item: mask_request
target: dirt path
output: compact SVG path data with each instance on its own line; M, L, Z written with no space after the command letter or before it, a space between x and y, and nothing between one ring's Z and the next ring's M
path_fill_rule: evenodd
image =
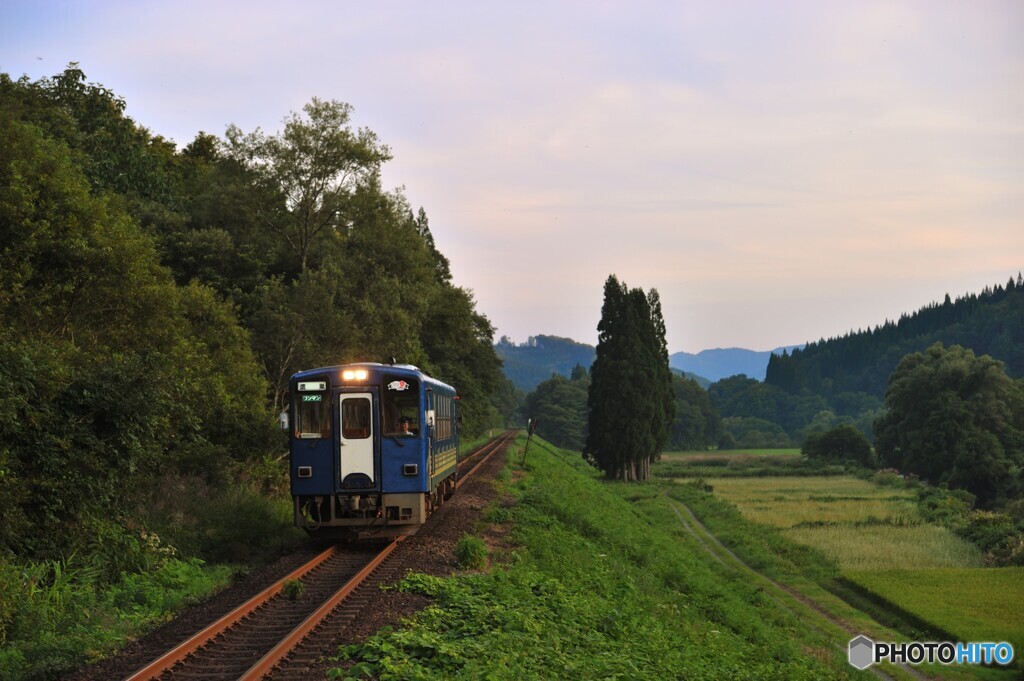
M785 585L755 570L748 565L704 526L688 506L675 499L669 499L670 506L682 525L713 558L724 566L751 577L769 587L772 591L767 592L774 600L826 637L831 635L813 621L815 616L827 621L831 625L847 633L851 639L862 633L850 623L835 615L818 603L795 589ZM914 678L924 680L932 678L907 665L899 664L900 669ZM868 670L881 679L894 680L892 676L872 665ZM845 655L847 651L847 642L835 641L835 647ZM787 603L785 596L799 603L803 608ZM814 614L806 612L810 609Z

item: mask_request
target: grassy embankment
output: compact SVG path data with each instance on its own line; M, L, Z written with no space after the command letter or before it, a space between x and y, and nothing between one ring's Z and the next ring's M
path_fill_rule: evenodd
M701 478L697 484L715 490L710 500L692 492L687 493L694 510L732 544L740 554L758 559L765 548L783 561L766 561L763 568L858 627L859 631L874 637L885 636L885 623L898 629L883 640L954 638L961 640L1009 640L1017 645L1022 630L1020 608L1000 604L1020 602L1024 583L1024 570L981 568L981 551L946 529L920 520L914 491L848 476L784 477L793 465L778 458L780 477L767 477L763 471L755 478ZM927 672L946 676L1011 677L1014 671L965 667L927 668ZM697 454L677 457L670 471L674 477L686 469L677 462L691 461L691 472L702 477L708 470ZM812 553L792 561L798 569L779 569L802 546ZM866 612L859 612L835 597L837 593ZM743 525L752 527L744 534Z
M401 588L429 595L436 601L399 630L383 630L365 643L345 649L342 676L376 676L383 679L428 678L718 678L779 679L861 678L829 635L796 615L744 574L726 569L671 517L672 502L656 484L608 484L575 453L559 451L535 438L525 470L518 467L523 439L509 453L510 467L498 485L515 503L497 505L484 515L505 543L492 547L488 572L467 572L445 579L410 575Z

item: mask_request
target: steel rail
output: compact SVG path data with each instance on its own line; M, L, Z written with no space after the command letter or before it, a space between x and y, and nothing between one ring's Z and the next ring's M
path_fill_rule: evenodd
M504 433L482 447L471 456L477 456L483 452L488 446L492 449L484 455L465 475L460 475L456 483L456 490L467 480L496 452L513 439L518 431L514 430L509 430Z
M337 553L337 547L331 547L188 639L128 677L123 681L139 681L157 678L194 653L223 632L239 622L279 593L285 582L301 577ZM386 546L380 553L268 652L255 664L240 677L239 681L251 681L264 678L325 619L343 601L381 565L405 537L400 536ZM470 478L491 456L509 442L515 436L516 430L510 430L481 447L468 458L484 455L465 475L460 475L456 484L457 488Z
M129 676L123 681L139 681L158 678L162 674L171 669L227 629L236 624L278 594L286 581L297 579L315 568L338 552L336 547L331 547L276 582L166 653Z
M263 678L269 673L310 633L375 570L383 563L405 537L399 535L367 565L315 611L310 615L239 678L238 681L252 681Z
M399 536L380 553L375 559L352 578L333 596L329 599L240 677L237 681L255 681L266 678L287 656L308 635L375 570L379 567L397 546L407 536ZM456 484L456 489L473 474L485 462L514 436L515 431L508 431L481 447L472 456L484 455L465 475L460 477Z

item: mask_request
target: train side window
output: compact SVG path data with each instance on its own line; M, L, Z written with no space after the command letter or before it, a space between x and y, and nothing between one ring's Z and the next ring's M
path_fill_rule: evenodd
M331 436L331 421L328 401L324 393L302 393L297 396L295 408L296 417L295 430L295 436L302 439L319 438L325 438Z
M342 404L341 416L342 424L342 437L348 440L369 438L371 433L371 401L366 398L345 398Z
M451 435L450 428L450 401L447 396L443 396L441 400L442 422L442 431L441 435L443 439L449 439Z

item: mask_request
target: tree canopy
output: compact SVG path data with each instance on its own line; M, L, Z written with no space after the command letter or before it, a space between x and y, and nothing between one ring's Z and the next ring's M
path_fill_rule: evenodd
M531 418L538 419L537 434L556 445L564 448L581 451L585 443L587 420L587 398L590 381L588 371L579 364L569 378L554 373L550 379L539 384L536 389L527 395L521 408L523 422Z
M350 105L316 99L285 118L283 131L246 133L231 125L224 140L202 132L182 150L127 118L125 101L71 65L63 73L36 81L0 77L0 548L41 553L67 551L84 522L130 514L165 473L218 478L230 462L251 462L284 446L273 422L289 376L297 370L350 361L379 361L391 356L417 365L459 389L465 429L470 435L501 422L491 396L510 392L493 349L493 327L476 308L471 291L452 284L449 262L437 249L423 208L415 212L401 192L380 187L380 169L391 153L372 131L350 127Z
M712 404L705 390L694 380L673 373L672 380L672 387L675 399L675 416L672 422L667 444L670 449L679 450L690 450L703 449L718 444L722 434L722 420L717 409Z
M906 355L892 374L886 394L886 413L875 423L875 445L883 463L931 482L969 491L984 505L997 504L1024 492L1024 382L1011 380L1006 374L1002 363L984 355L979 357L961 346L946 347L937 342L925 351Z
M807 437L802 448L802 453L810 458L842 462L851 461L866 467L873 467L878 463L870 444L864 434L849 424L841 424L825 432L812 434Z

